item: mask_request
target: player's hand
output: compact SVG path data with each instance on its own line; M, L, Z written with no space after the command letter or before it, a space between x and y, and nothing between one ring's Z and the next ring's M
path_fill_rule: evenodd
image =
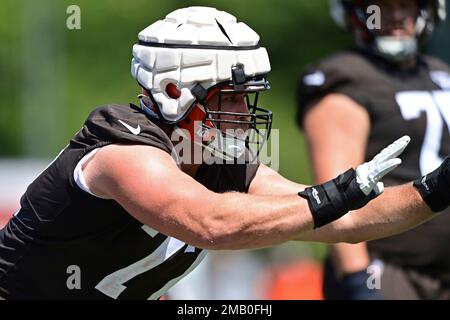
M399 165L402 161L398 157L404 150L410 141L409 136L404 136L393 143L382 151L371 161L358 166L356 170L350 169L345 172L334 179L322 184L306 188L304 191L297 193L302 197L307 199L314 222L314 229L327 224L341 217L349 211L358 209L364 206L383 192L384 186L380 180Z
M432 211L439 212L445 209L450 206L450 156L447 156L439 167L434 171L430 173L415 181L414 185L418 190L426 204L430 207Z
M387 174L396 168L402 161L398 157L405 149L411 140L409 136L403 136L384 149L370 161L362 164L356 168L357 182L365 195L369 195L372 191L376 197L384 191L384 185L380 180Z

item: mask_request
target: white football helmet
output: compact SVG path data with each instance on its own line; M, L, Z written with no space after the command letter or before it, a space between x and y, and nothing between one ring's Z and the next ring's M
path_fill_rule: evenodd
M220 127L222 122L242 123L254 130L259 125L264 125L266 130L265 140L271 130L272 112L256 106L258 92L269 89L266 76L270 70L270 64L266 48L260 47L258 34L242 22L238 23L235 17L223 11L207 7L191 7L176 10L168 14L164 20L157 21L139 33L139 42L133 46L133 57L131 65L131 73L138 83L149 93L149 97L141 96L141 106L149 116L165 123L188 129L193 135L201 134L205 131ZM246 94L246 101L250 112L237 114L219 110L209 110L205 103L209 97L222 91ZM247 93L255 93L255 103L251 104ZM193 122L202 122L203 131L194 127ZM232 144L229 149L241 149ZM236 120L229 120L231 116L236 116ZM225 149L218 153L228 153ZM226 114L227 120L221 119Z

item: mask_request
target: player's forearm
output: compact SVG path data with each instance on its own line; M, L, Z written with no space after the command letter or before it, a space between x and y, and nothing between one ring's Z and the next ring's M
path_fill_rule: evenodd
M363 208L356 211L350 212L347 216L346 228L343 231L347 233L346 242L355 243L381 238L404 232L430 219L435 215L424 202L411 182L402 186L387 188L383 194ZM334 222L339 224L339 221Z
M416 189L410 183L402 186L386 188L385 192L377 198L373 200L365 207L356 211L352 211L340 219L321 228L314 230L308 230L295 239L302 241L313 241L331 243L341 242L352 243L357 243L400 233L410 229L419 224L431 218L433 214L428 207L423 201ZM305 186L288 181L281 183L283 187L276 190L281 190L286 193L294 193Z
M365 207L355 211L350 212L341 218L321 228L309 231L299 236L296 240L331 243L337 243L341 242L350 243L357 243L385 237L406 231L426 221L435 215L423 201L419 194L411 184L402 185L402 186L386 188L383 194L373 200Z
M212 201L203 210L207 220L206 225L210 239L207 248L215 250L260 248L279 244L296 238L299 234L313 229L313 220L307 202L296 194L287 196L263 196L238 193L226 193L220 195Z

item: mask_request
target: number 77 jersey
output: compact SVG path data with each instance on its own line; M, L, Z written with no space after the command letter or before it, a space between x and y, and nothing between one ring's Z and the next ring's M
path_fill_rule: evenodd
M372 159L382 147L405 134L411 137L411 141L402 156L402 165L385 177L384 182L386 186L397 185L411 181L434 170L450 152L450 67L440 60L427 56L420 56L416 68L407 71L403 71L368 53L357 50L341 52L323 60L317 64L306 68L300 77L298 88L298 121L300 125L308 111L313 108L317 101L328 94L334 93L343 94L351 98L367 111L370 121L370 127L365 156L366 160ZM398 265L431 270L450 284L450 256L447 245L450 241L450 214L444 215L404 234L368 243L370 253Z
M305 115L317 99L331 93L340 93L348 96L367 110L370 120L370 130L365 158L370 160L385 145L403 135L410 135L411 142L402 157L402 165L384 179L388 185L410 181L437 168L445 156L450 153L450 67L435 58L424 56L420 58L417 68L407 71L400 71L382 60L356 50L342 52L322 61L317 65L307 67L299 79L298 94L298 120L301 125Z

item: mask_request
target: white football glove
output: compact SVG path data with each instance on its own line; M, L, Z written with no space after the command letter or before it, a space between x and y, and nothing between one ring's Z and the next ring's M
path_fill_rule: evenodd
M363 163L356 168L357 182L365 195L369 195L373 190L378 195L384 191L384 184L380 180L387 174L393 170L402 163L401 159L397 157L403 152L410 141L410 137L405 135L384 149L369 162Z

